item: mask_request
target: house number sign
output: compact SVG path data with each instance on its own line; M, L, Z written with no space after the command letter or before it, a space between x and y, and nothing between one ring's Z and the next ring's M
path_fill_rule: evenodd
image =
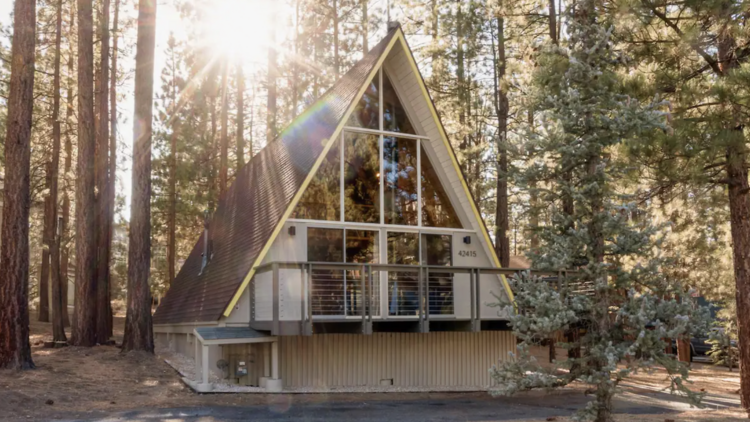
M477 257L477 253L476 251L468 250L462 250L458 252L458 255L462 257Z

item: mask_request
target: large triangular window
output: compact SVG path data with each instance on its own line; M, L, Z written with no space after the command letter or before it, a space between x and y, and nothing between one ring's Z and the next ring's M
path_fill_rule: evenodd
M303 194L291 217L299 219L410 226L421 226L449 228L460 228L461 224L437 173L425 151L430 141L417 133L391 80L382 69L368 83L361 98L357 101L347 121L342 135L336 140Z

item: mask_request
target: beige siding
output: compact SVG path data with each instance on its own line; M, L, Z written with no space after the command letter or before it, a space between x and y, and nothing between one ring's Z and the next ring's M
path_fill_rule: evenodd
M285 387L308 387L372 386L381 384L381 380L392 379L395 386L422 386L483 387L491 385L488 369L500 359L507 359L509 351L515 350L515 339L509 331L485 331L476 333L466 332L402 333L375 333L371 335L341 334L317 334L313 336L299 336L279 337L281 350L281 374Z

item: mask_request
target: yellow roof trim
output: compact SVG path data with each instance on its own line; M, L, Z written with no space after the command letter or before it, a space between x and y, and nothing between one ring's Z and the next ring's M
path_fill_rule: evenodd
M410 64L414 73L417 77L418 84L428 105L430 111L441 135L441 137L447 149L453 165L461 182L463 188L469 200L475 217L480 226L480 230L484 238L488 249L496 267L501 268L501 264L494 249L488 232L474 200L471 194L466 181L464 178L453 149L437 114L434 104L429 95L414 58L404 38L399 37ZM510 301L514 301L514 296L505 276L501 275L502 282Z
M268 240L261 251L230 302L223 313L224 317L229 317L232 311L241 297L255 273L255 268L260 265L278 236L287 220L291 214L325 158L333 145L335 140L339 137L344 126L357 104L357 100L362 97L369 83L381 67L386 58L390 52L397 39L403 40L403 31L399 28L397 33L392 38L363 84L349 108L343 116L333 134L329 139L323 150L282 216Z

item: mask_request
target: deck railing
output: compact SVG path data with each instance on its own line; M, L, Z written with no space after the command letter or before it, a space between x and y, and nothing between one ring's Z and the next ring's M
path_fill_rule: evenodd
M427 330L431 318L443 319L454 315L456 307L454 288L468 282L470 302L468 319L472 330L479 330L481 318L480 278L484 275L511 276L526 269L506 268L379 264L311 262L272 262L256 268L256 277L271 271L272 306L271 331L278 332L281 323L280 312L280 271L292 269L301 271L300 314L300 332L307 334L312 333L312 322L344 322L361 321L364 332L372 332L373 318L379 319L384 310L388 321L418 321L421 330ZM562 288L571 289L567 284L569 271L531 271L536 275L544 277ZM251 292L251 321L255 318L255 295ZM387 284L386 293L381 293L380 284L383 271L388 275L383 278ZM468 274L468 277L455 278L459 274ZM384 300L386 306L380 306Z

